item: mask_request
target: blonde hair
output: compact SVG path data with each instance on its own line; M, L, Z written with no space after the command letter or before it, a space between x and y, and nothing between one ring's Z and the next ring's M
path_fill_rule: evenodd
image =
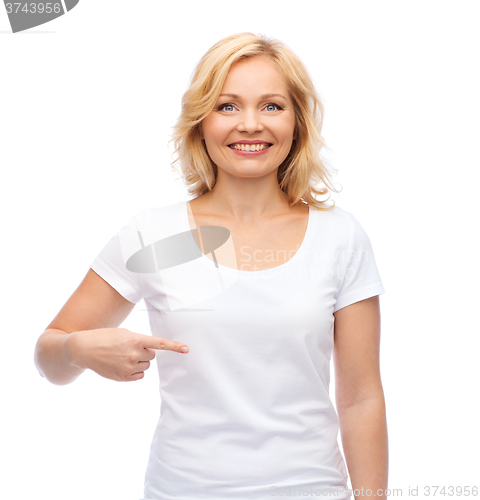
M230 68L238 61L255 56L263 56L270 60L284 77L294 105L296 126L295 125L296 138L287 157L279 167L277 177L281 190L287 194L290 205L294 205L301 200L319 210L328 210L334 207L334 202L330 207L324 204L330 197L329 191L340 192L332 185L331 174L332 169L320 155L321 148L327 148L321 133L323 122L324 106L304 65L292 51L280 41L251 33L239 33L223 39L210 48L196 66L188 89L183 96L181 114L173 130L172 139L177 157L172 164L172 168L183 177L189 193L197 197L211 190L216 185L217 167L210 158L201 137L201 122L213 109L224 85ZM322 201L316 200L315 195L328 195L327 199ZM316 187L321 181L326 187ZM175 167L178 162L180 166L180 171Z

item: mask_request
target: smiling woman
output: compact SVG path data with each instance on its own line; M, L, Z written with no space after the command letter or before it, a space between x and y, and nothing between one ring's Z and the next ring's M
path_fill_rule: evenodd
M201 59L183 100L182 112L173 134L180 171L194 199L142 211L110 239L92 263L87 276L38 340L35 358L40 373L53 383L66 384L76 379L86 368L118 382L140 380L157 354L161 402L160 416L152 441L145 479L144 500L225 500L266 499L272 496L320 496L334 500L349 500L347 464L356 499L387 486L387 441L384 398L379 369L380 316L378 295L384 292L369 238L354 215L315 196L331 194L330 173L319 152L325 146L321 134L323 108L308 74L300 60L281 42L243 32L220 41ZM143 335L118 327L139 300L146 302L152 335ZM336 367L337 412L329 395L331 353ZM340 428L346 464L336 438Z
M216 185L221 185L226 174L238 177L259 178L268 175L276 179L278 166L283 163L290 151L295 137L295 115L294 106L283 77L266 57L257 56L239 61L231 68L214 108L200 124L200 138L204 141L209 157L218 168ZM273 97L280 103L272 102Z
M174 129L173 140L177 157L172 166L186 182L191 195L197 197L211 191L217 180L217 164L206 147L202 131L208 122L216 123L215 116L220 113L232 119L232 124L240 119L247 122L239 125L247 128L236 135L246 135L256 120L260 127L272 123L283 123L294 128L289 149L278 166L277 178L280 188L287 194L289 203L293 206L302 199L307 203L321 210L327 208L326 204L315 197L337 192L330 177L334 171L320 154L321 150L326 147L321 134L324 108L307 70L295 54L282 42L246 33L240 33L226 38L214 45L200 61L193 75L190 86L183 98L181 115ZM249 140L258 138L242 138L245 145ZM280 154L276 151L277 158L281 158L285 151Z

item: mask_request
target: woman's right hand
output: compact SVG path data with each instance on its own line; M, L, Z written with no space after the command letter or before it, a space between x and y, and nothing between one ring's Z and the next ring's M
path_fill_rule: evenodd
M134 381L144 378L144 371L148 369L151 361L156 357L155 350L170 350L181 353L183 347L188 353L188 348L185 344L162 338L135 333L125 328L102 328L98 329L80 331L69 334L66 340L67 350L71 364L80 368L88 368L105 378L117 381Z

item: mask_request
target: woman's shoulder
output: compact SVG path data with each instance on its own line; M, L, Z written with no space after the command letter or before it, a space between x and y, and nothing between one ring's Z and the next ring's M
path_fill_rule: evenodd
M311 205L312 212L317 219L321 219L330 222L334 222L337 224L342 224L351 225L356 219L352 213L341 207L336 204L326 209L319 209Z
M185 230L185 223L187 216L185 201L179 201L162 205L142 207L133 213L130 220L124 229L131 233L142 234L145 240L163 238L177 234Z
M366 234L362 225L351 211L345 209L335 204L328 210L313 209L315 229L318 236L323 240L327 239L333 244L347 245L352 244L356 240L365 238Z

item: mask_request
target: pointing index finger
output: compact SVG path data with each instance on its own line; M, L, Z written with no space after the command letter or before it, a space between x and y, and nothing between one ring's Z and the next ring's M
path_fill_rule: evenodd
M158 350L170 350L183 353L188 353L189 351L188 347L184 344L174 341L167 339L151 336L145 336L144 342L144 347L153 349Z

